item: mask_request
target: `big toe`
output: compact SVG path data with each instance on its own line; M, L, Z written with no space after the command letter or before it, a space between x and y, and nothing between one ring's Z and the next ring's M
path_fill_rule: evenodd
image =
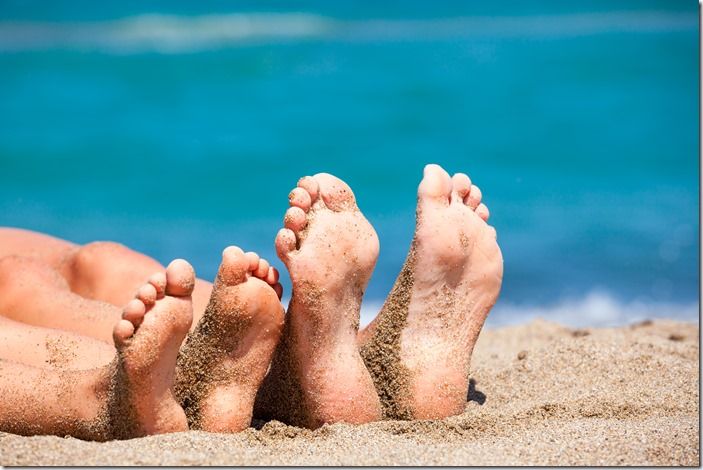
M319 186L320 195L328 208L334 211L354 210L356 207L355 197L350 187L342 180L330 174L324 173L320 173L313 176Z
M186 297L191 295L195 285L195 273L193 267L186 261L182 259L176 259L169 264L166 271L166 286L165 291L166 295L180 297Z
M121 319L116 324L113 329L113 340L116 347L120 348L124 347L135 332L135 327L133 323L125 319Z
M239 247L233 246L229 246L222 252L222 261L218 273L218 280L226 285L236 285L245 281L250 264L250 260L246 254Z
M448 173L441 167L435 164L429 164L425 166L423 178L418 188L418 197L422 199L436 199L448 202L452 187L451 179Z

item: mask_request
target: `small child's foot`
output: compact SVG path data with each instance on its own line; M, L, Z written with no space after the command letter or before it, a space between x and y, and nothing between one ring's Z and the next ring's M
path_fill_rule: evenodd
M129 438L155 434L184 431L188 429L185 414L174 397L173 386L176 361L180 346L191 325L193 315L191 297L195 279L193 268L185 260L175 260L168 267L165 273L154 274L138 291L135 299L129 302L123 311L123 318L114 327L113 336L117 351L116 365L109 388L107 415L109 433L114 438Z
M215 432L237 432L247 428L251 421L255 395L269 366L273 352L280 338L284 312L280 300L282 291L277 271L255 253L245 253L237 247L229 247L223 251L223 257L208 306L202 318L183 346L178 362L176 394L186 412L191 428Z

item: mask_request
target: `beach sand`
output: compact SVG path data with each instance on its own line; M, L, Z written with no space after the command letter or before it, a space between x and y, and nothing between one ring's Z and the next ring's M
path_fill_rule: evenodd
M47 436L23 437L0 432L0 464L7 465L466 465L699 465L699 325L663 320L610 329L571 329L537 319L528 324L483 331L472 359L472 385L464 414L438 421L389 421L357 426L342 424L326 426L314 431L287 426L279 422L256 423L256 427L235 435L190 432L103 443Z

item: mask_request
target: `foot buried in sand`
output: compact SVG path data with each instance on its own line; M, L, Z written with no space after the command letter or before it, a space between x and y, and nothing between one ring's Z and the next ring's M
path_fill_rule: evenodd
M209 304L202 318L183 346L178 362L176 385L176 393L187 414L190 428L215 432L238 432L248 427L251 421L255 395L269 366L273 352L280 339L283 322L283 308L280 301L281 286L278 282L278 272L268 262L252 252L246 254L237 247L228 247L224 252Z
M481 192L465 174L458 173L451 177L438 165L428 165L418 189L418 200L415 235L404 266L379 315L359 336L362 356L372 376L382 402L385 417L400 419L419 419L442 418L463 412L468 392L470 357L481 328L500 291L503 269L503 262L494 229L486 223L489 213L485 205L481 203Z
M107 419L111 438L127 438L188 430L184 412L175 399L173 392L174 375L178 350L191 325L193 312L191 298L195 277L192 267L183 260L175 260L168 267L166 272L153 275L145 285L140 288L134 300L130 301L124 309L123 318L116 324L113 333L117 354L108 394Z
M381 408L372 380L361 359L356 341L361 300L378 256L379 242L374 230L358 209L353 193L345 183L328 173L302 179L290 195L290 205L284 220L285 229L280 230L275 242L278 254L287 267L291 277L293 288L283 333L269 372L258 395L255 409L257 417L278 419L293 424L316 428L325 423L341 422L362 423L377 420L380 416Z

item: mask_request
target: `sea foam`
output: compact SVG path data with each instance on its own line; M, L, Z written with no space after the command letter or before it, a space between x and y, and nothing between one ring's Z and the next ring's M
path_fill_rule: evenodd
M0 21L0 52L55 49L80 50L96 50L107 53L126 54L151 52L169 54L188 53L239 46L248 44L313 40L371 41L430 40L448 38L557 38L621 32L656 32L693 31L698 27L696 18L684 13L641 11L518 16L485 16L426 19L375 19L345 20L309 13L240 13L182 16L163 14L146 14L105 21L91 22L36 22Z

